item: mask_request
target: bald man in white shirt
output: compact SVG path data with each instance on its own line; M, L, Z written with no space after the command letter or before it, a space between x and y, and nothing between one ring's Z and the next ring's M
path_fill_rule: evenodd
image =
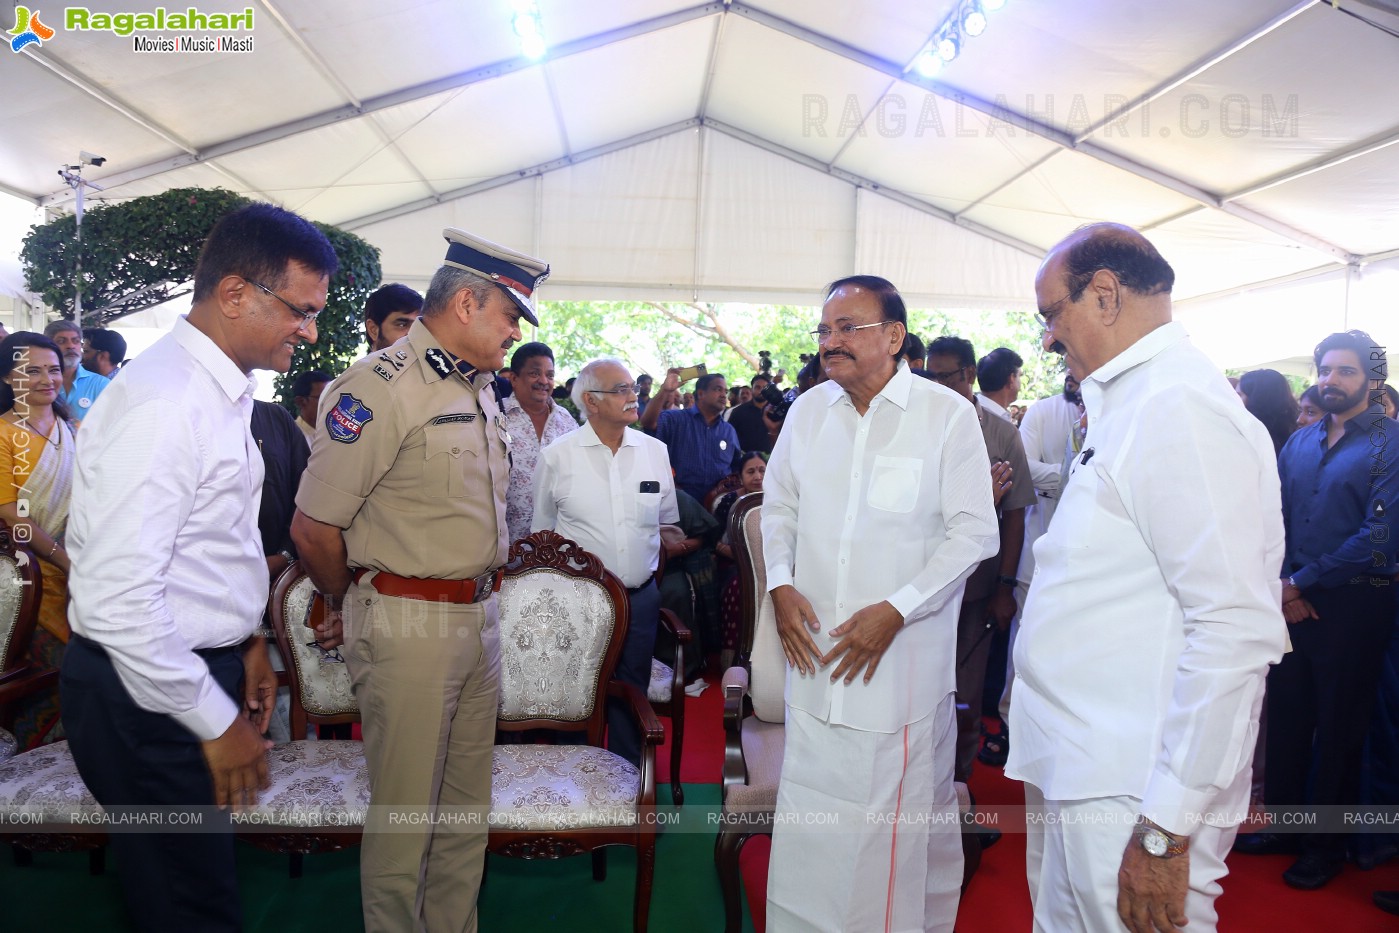
M1122 225L1098 224L1080 230L1051 250L1034 281L1045 348L1064 354L1087 406L1088 434L1064 484L1052 525L1035 546L1036 569L1015 647L1016 686L1010 711L1013 736L1006 775L1026 782L1028 875L1037 931L1172 931L1187 923L1190 933L1214 931L1225 856L1248 805L1252 759L1266 672L1281 656L1285 637L1279 576L1284 547L1279 477L1269 434L1243 407L1225 379L1171 318L1172 269L1144 236Z
M772 848L767 921L769 931L951 931L956 915L963 860L953 774L956 733L954 706L957 618L965 581L979 562L998 551L997 519L986 474L988 458L975 410L951 390L913 375L900 358L907 328L904 303L892 283L874 276L853 276L829 285L816 335L829 381L800 395L788 414L764 479L763 549L778 630L788 662L785 747Z

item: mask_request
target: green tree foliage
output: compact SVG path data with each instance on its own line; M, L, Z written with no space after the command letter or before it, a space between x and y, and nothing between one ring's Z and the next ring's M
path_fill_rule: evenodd
M226 214L251 202L245 197L223 189L173 189L164 193L91 208L84 214L82 247L83 327L103 326L116 319L190 294L199 250L212 227ZM366 297L381 281L378 249L351 233L317 222L339 257L340 269L330 282L328 304L317 320L318 342L297 349L290 373L276 379L278 400L290 407L290 382L298 372L316 368L336 375L353 360L363 340L361 314ZM74 317L74 288L78 256L75 219L70 216L32 227L21 250L26 286L69 320Z
M113 204L90 207L84 214L81 250L84 326L102 326L119 317L189 294L199 251L208 232L223 215L249 202L246 198L222 189L173 189L163 193ZM70 215L32 228L24 240L21 254L27 287L66 318L73 319L78 253L75 218Z

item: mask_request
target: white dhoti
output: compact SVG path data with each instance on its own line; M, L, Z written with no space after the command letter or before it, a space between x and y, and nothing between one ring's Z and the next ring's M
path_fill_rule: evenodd
M963 866L958 805L952 781L956 736L953 696L949 694L932 714L893 733L868 732L828 723L790 706L787 711L784 760L777 801L768 886L767 929L773 933L796 931L919 933L952 930L956 917Z
M1028 783L1024 784L1027 812L1027 875L1033 908L1035 933L1059 933L1068 929L1088 933L1121 933L1127 929L1117 914L1118 869L1142 803L1138 798L1123 796L1070 801L1045 800L1039 789ZM1215 900L1222 891L1221 881L1227 873L1225 862L1237 832L1237 821L1213 820L1191 833L1189 849L1189 884L1185 904L1189 933L1213 933L1217 926ZM1250 770L1246 768L1213 804L1213 812L1236 814L1239 819L1246 813L1251 785Z

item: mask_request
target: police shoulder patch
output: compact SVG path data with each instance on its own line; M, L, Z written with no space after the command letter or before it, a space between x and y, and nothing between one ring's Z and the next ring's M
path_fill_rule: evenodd
M326 429L331 439L343 443L352 443L358 440L366 424L373 419L374 414L364 403L349 393L342 393L336 404L327 414L325 420Z

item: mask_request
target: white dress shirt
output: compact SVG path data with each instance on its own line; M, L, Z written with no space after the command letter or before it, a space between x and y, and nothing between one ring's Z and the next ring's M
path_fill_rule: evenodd
M975 393L976 398L982 407L988 412L1008 422L1014 424L1014 420L1009 411L994 400L981 393Z
M203 741L220 737L240 710L215 682L194 650L240 644L258 627L268 596L267 570L256 523L265 468L249 428L255 382L206 336L181 316L172 331L125 367L85 421L77 452L67 546L71 559L69 621L73 631L103 646L133 701L143 709L171 716Z
M975 408L949 389L913 375L903 362L861 417L846 392L835 382L824 383L800 395L790 410L765 475L762 534L769 590L790 583L810 601L822 628L812 636L823 654L837 642L828 634L857 611L886 600L904 616L904 627L894 638L870 683L830 684L831 668L806 677L788 670L786 702L827 722L875 732L892 732L933 713L940 700L955 689L956 622L965 581L981 560L996 554L1000 543L987 468L988 457Z
M1025 517L1025 538L1016 578L1027 585L1032 578L1034 565L1033 545L1047 530L1057 504L1061 483L1061 468L1070 434L1076 426L1079 416L1078 406L1060 394L1033 402L1026 411L1020 426L1021 439L1026 453L1031 479L1037 494L1035 503L1027 509Z
M630 427L623 430L622 441L615 455L598 437L590 422L581 427L555 440L544 449L535 472L533 530L552 529L598 556L606 567L630 590L642 586L657 569L660 547L659 525L677 523L679 514L666 444ZM655 484L654 491L642 491L643 484Z
M1278 576L1284 541L1279 480L1269 434L1244 408L1224 377L1189 341L1179 323L1156 329L1082 381L1090 428L1048 532L1035 546L1037 564L1014 651L1016 675L1010 725L1014 736L1006 775L1033 784L1054 801L1127 795L1142 800L1141 813L1171 832L1190 833L1218 796L1252 760L1266 669L1281 658L1285 635Z

